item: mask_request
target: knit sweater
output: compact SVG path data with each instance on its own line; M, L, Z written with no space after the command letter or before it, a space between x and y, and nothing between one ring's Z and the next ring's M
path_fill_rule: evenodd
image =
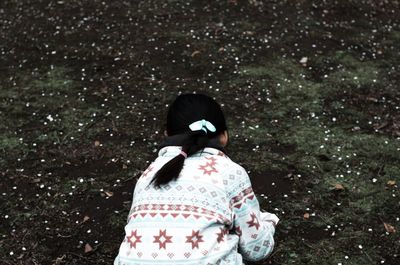
M203 264L242 265L244 260L258 261L265 258L273 251L275 226L279 219L273 214L260 211L259 203L253 191L249 177L245 169L233 161L218 149L207 147L203 150L185 159L183 168L178 178L159 188L149 184L155 173L167 162L181 152L181 146L167 146L160 149L158 156L142 174L135 187L132 204L125 230L125 236L113 265L153 265L158 264L169 265L184 264L199 265Z

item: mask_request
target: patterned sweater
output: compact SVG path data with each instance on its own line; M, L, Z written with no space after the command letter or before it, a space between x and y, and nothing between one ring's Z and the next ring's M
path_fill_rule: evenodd
M184 166L180 174L179 178L158 189L152 185L148 185L156 172L168 161L180 153L181 147L177 146L168 146L161 149L157 158L144 172L139 179L134 190L132 205L125 228L125 237L120 246L118 255L115 259L114 265L150 265L159 264L168 265L185 264L202 265L200 264L242 265L244 260L256 261L266 258L271 252L274 245L273 237L275 230L274 226L279 220L276 215L260 211L259 203L252 189L250 180L244 168L232 161L222 152L217 149L209 147L185 159Z

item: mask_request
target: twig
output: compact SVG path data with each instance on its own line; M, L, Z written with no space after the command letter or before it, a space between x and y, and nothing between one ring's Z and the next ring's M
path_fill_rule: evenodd
M315 250L316 248L309 244L304 241L303 240L303 244L310 248Z
M363 250L361 251L366 255L368 259L371 263L372 264L376 264L374 262L368 254L368 253Z
M133 175L130 177L122 181L124 183L125 183L131 180L136 178L137 180L139 178L141 174L139 173L135 175Z

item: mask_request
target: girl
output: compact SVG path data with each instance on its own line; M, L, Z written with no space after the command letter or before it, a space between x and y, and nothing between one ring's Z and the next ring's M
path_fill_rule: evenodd
M275 226L279 220L276 215L260 211L259 204L251 186L250 180L244 168L234 162L226 155L224 148L228 142L227 128L224 116L218 103L208 96L199 94L179 95L170 107L167 117L167 137L160 150L157 157L139 178L134 191L132 205L125 228L125 238L120 246L118 255L115 259L114 265L149 265L160 264L167 265L186 264L199 265L203 264L242 265L244 260L256 261L266 258L273 250Z

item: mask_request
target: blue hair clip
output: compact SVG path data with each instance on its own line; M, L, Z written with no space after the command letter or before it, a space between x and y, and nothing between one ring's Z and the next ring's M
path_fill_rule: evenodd
M204 131L207 133L207 129L208 130L212 132L215 132L216 130L215 126L210 122L204 119L197 121L189 125L189 128L193 131L203 130Z

